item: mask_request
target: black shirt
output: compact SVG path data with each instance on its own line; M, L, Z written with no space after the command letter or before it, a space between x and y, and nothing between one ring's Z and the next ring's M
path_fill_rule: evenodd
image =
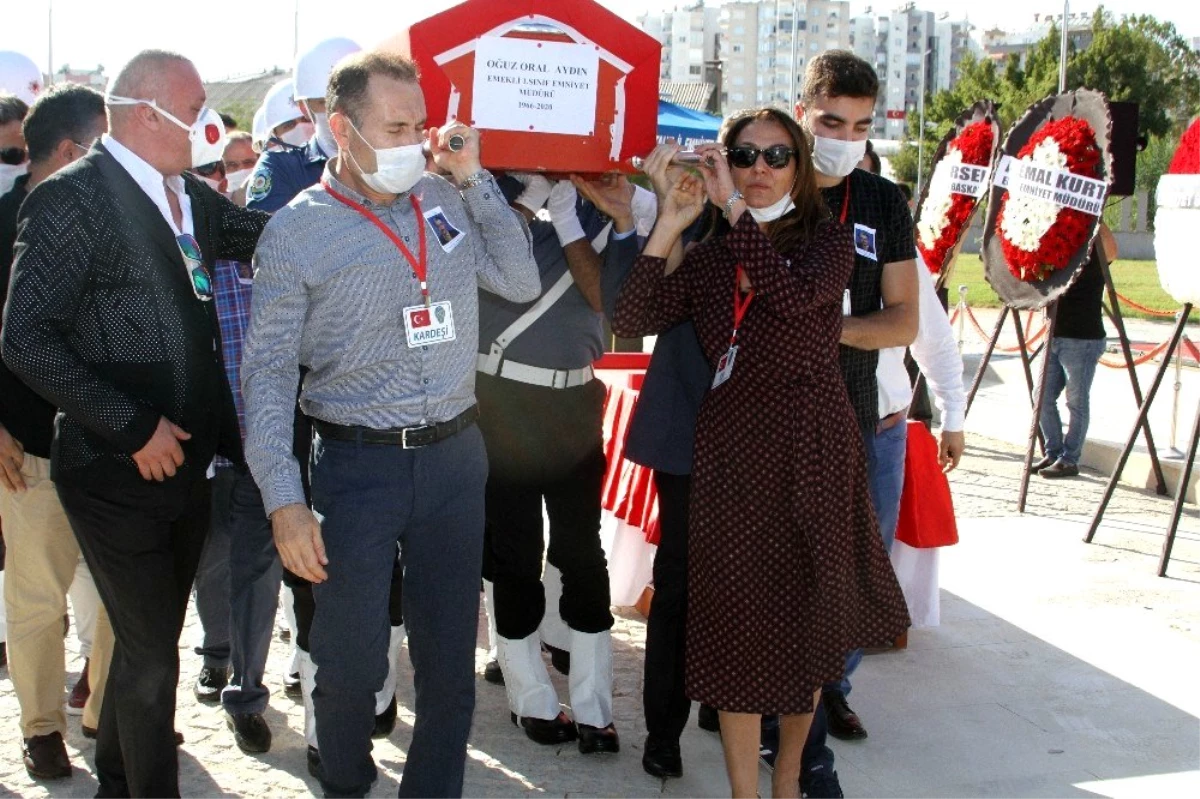
M34 456L49 459L56 408L27 386L0 361L0 422L13 437L21 443L26 453ZM7 298L13 261L18 211L27 193L28 175L18 177L9 193L0 198L0 309L4 308Z
M822 190L825 203L835 219L840 219L848 186L850 194L845 223L853 228L856 253L854 270L848 287L852 316L863 316L882 309L881 280L885 264L915 259L914 225L907 201L897 185L891 181L858 168L839 184ZM878 420L878 392L876 372L879 351L858 349L842 345L839 349L839 360L851 402L863 434L873 433Z
M1102 314L1102 302L1105 284L1098 254L1094 249L1092 255L1084 265L1076 281L1059 299L1055 327L1055 337L1094 340L1106 338Z

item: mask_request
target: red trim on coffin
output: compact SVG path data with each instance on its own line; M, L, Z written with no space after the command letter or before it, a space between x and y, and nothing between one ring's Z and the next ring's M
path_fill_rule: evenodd
M434 59L493 30L523 17L544 16L571 27L633 68L627 75L602 57L596 123L592 137L497 130L481 130L482 162L487 168L593 173L620 168L632 172L629 157L647 154L656 144L661 43L592 0L469 0L417 23L382 43L379 49L398 51L413 58L419 65L430 127L444 125L452 89L460 91L457 117L469 125L471 118L474 66L474 51L439 66ZM565 35L510 32L504 36L555 41L573 41ZM610 159L613 140L610 125L625 126L618 159ZM612 88L624 76L625 111L616 108L616 95Z

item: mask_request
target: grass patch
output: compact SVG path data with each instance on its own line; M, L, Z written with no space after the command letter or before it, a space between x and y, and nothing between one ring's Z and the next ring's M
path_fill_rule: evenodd
M1118 293L1148 308L1165 311L1178 309L1178 304L1161 288L1155 261L1135 261L1118 259L1112 266L1113 279ZM958 286L967 285L967 302L971 307L996 308L1004 305L984 277L982 261L978 255L960 254L947 283L949 291L949 300L952 304L958 301ZM1123 317L1171 323L1172 318L1152 315L1122 304L1121 309ZM1200 311L1193 311L1189 320L1190 324L1200 322Z

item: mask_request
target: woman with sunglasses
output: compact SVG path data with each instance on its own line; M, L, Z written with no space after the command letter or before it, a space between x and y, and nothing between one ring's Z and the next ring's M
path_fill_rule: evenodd
M686 676L687 696L718 708L727 769L734 797L757 794L760 716L780 714L781 741L771 788L775 796L798 796L801 754L821 685L843 673L846 652L857 646L884 645L908 626L906 607L880 539L869 498L864 449L837 360L843 299L853 266L852 238L839 209L827 210L817 187L808 142L790 116L770 108L739 113L724 122L720 144L699 145L699 176L669 166L678 146L662 144L647 160L645 169L663 193L657 224L617 300L612 329L620 336L654 335L690 317L715 375L697 421L690 507ZM713 235L684 254L679 237L706 207L714 218Z

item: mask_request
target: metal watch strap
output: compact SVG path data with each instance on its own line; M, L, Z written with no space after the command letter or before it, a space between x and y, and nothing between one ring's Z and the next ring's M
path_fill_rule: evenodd
M485 169L481 169L464 180L460 186L461 191L480 185L485 182L490 178L490 173Z
M731 221L730 219L733 205L739 200L745 199L739 191L735 190L734 191L727 200L723 208L723 216L727 221Z

